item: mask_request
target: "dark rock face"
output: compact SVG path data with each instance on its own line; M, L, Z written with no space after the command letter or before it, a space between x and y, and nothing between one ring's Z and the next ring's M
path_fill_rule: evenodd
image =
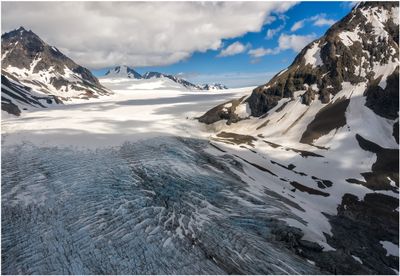
M301 137L300 142L303 143L312 144L313 140L317 139L322 136L328 134L331 130L339 128L345 125L346 121L345 112L351 100L342 98L334 102L335 103L330 103L320 110L316 115L313 121L308 125L306 130Z
M278 95L265 95L267 94L256 92L262 90L258 88L256 88L247 100L251 108L252 116L254 116L258 117L264 114L269 110L276 106L278 102L282 97Z
M388 255L386 251L380 243L380 241L389 241L395 244L399 244L398 237L399 212L395 210L398 206L398 199L383 194L371 193L365 196L363 200L358 200L356 196L347 193L343 198L341 204L338 208L338 215L330 218L332 226L333 237L327 237L330 244L348 256L354 255L361 259L363 270L360 269L360 263L348 257L349 270L340 270L341 263L331 264L336 266L336 273L342 273L349 274L353 273L362 274L395 274L393 269L398 270L399 257Z
M387 79L385 89L382 89L379 85L379 81L372 82L363 95L366 95L366 106L373 110L377 114L381 116L392 120L398 118L399 102L399 67L397 67L396 71L391 74Z
M377 158L376 162L372 166L372 172L366 172L362 174L366 181L366 183L359 183L373 190L391 190L397 193L399 185L399 149L387 149L380 146L368 140L357 134L356 138L361 148L367 151L372 152L376 154ZM387 178L390 178L395 184L391 186L391 181Z
M53 73L59 76L52 75L45 81L36 81L40 83L41 91L50 94L51 93L47 85L52 84L58 91L62 86L66 86L65 97L68 98L68 89L67 85L73 85L81 87L83 93L90 94L107 94L111 92L101 85L96 77L87 69L79 65L63 54L56 48L48 45L34 33L26 30L22 26L18 29L2 35L2 41L1 50L4 57L2 61L2 70L7 71L9 66L16 68L30 70L34 74L44 71ZM66 69L70 70L76 76L76 81L72 82L66 75ZM20 81L24 81L25 75L19 76L15 75Z
M198 118L199 122L207 124L211 124L216 122L220 120L227 120L227 124L230 125L229 124L237 122L241 120L241 119L235 112L237 106L243 101L244 97L240 98L242 99L236 99L231 101L227 103L224 103L213 108L200 117Z
M16 116L20 116L21 112L17 105L15 105L12 101L8 99L2 98L1 105L1 109L5 111L10 114L12 114Z
M313 100L314 102L315 96L315 91L309 88L302 96L302 103L309 106L310 105Z
M333 251L322 251L322 247L315 243L300 239L304 236L302 232L290 227L272 230L276 239L284 244L295 253L308 259L313 260L320 269L322 274L395 274L395 270L399 269L398 263L399 257L388 255L380 242L386 240L398 245L398 232L399 214L396 209L398 206L398 199L383 194L369 193L361 200L351 194L344 194L341 204L337 208L338 213L334 216L327 215L332 226L332 236L326 235L327 242L337 250Z

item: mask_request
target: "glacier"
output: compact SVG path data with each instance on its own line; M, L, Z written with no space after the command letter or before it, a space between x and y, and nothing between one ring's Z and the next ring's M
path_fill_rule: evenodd
M40 147L30 143L25 143L3 148L2 169L2 273L7 274L231 274L315 274L319 271L312 263L296 255L277 240L277 236L293 231L278 218L298 218L282 202L281 196L267 191L256 197L248 193L248 185L237 175L243 172L242 165L229 155L218 157L209 153L210 146L205 140L179 137L159 137L137 142L126 142L122 146L98 149L77 149L66 147Z

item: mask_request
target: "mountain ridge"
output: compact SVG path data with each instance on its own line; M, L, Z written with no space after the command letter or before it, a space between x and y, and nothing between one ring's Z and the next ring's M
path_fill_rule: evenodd
M154 71L150 71L146 72L142 75L137 72L132 68L128 66L124 65L120 65L108 70L103 77L118 78L144 79L167 78L176 83L179 84L185 88L189 89L200 90L222 90L228 88L224 85L216 83L212 84L204 84L202 85L194 84L181 77L170 74L166 74L159 72Z
M24 87L25 94L30 93L38 94L44 97L57 98L56 103L68 102L74 99L84 99L97 98L103 95L110 95L111 91L101 85L97 78L87 69L79 65L59 51L56 47L49 45L33 32L22 27L2 35L2 79L7 81L2 84L2 94L16 105L18 101L17 98L12 99L16 93L10 92L17 86L13 85L13 87L7 85L13 83L20 87Z
M380 77L383 81L396 70L399 52L398 45L398 24L393 23L393 20L398 22L398 5L394 2L389 2L385 5L379 2L365 2L358 5L344 18L336 23L320 38L315 40L306 46L296 57L290 66L277 74L268 82L254 89L249 97L245 99L251 111L251 116L258 117L262 116L277 105L279 100L286 98L293 98L294 91L304 91L303 102L308 104L315 99L319 100L324 104L328 103L335 94L342 89L342 82L358 83L368 81L371 85ZM386 18L378 18L373 12L365 12L369 9L381 9ZM216 115L213 120L207 119L207 116L203 116L200 121L208 124L218 121L221 117ZM392 66L391 72L382 72L382 64L378 64L386 61ZM228 122L235 122L241 119L233 115ZM361 32L360 26L365 22L367 31ZM378 19L388 19L382 23L377 23ZM374 77L374 71L377 71L379 75ZM395 86L393 90L398 90Z

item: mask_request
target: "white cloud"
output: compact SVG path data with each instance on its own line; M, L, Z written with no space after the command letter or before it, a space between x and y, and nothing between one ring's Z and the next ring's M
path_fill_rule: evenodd
M286 26L286 20L289 18L286 15L282 14L277 17L283 22L281 25L274 29L268 29L266 35L265 39L271 39L278 33Z
M294 32L304 27L304 24L305 20L301 20L296 22L295 22L293 26L291 27L291 31Z
M283 24L274 29L268 29L267 32L266 37L267 39L271 39L285 27L285 25Z
M219 57L224 57L236 55L242 53L247 50L250 46L250 44L244 45L238 41L236 41L228 46L228 47L222 50L218 56Z
M312 22L314 26L319 26L317 27L325 26L329 26L333 25L336 21L332 19L327 19L326 16L328 16L324 13L322 13L311 17L295 22L291 29L292 32L294 32L304 27L305 23L310 22Z
M248 52L251 57L254 58L259 58L266 55L276 54L279 53L279 48L272 49L268 48L267 49L262 47L254 49L253 49Z
M262 47L250 50L248 52L252 59L252 63L258 59L266 55L273 55L278 54L282 51L290 49L296 52L300 52L303 48L311 42L316 39L316 34L313 33L308 35L293 35L281 34L278 40L278 46L275 48L264 48Z
M314 22L315 27L316 26L322 26L326 25L329 26L333 25L336 21L331 19L321 18L320 18L318 19Z
M264 24L269 23L276 19L276 14L281 14L297 3L291 2L2 2L2 32L11 30L22 26L35 32L44 40L50 44L55 45L78 63L93 69L123 64L135 66L155 66L172 64L190 57L196 51L203 52L210 49L215 50L219 49L222 44L221 39L230 39L241 36L248 32L259 32Z
M313 33L314 34L304 35L290 35L282 34L279 38L279 48L280 50L284 50L291 49L297 52L300 52L305 46L311 42L316 39L316 35Z

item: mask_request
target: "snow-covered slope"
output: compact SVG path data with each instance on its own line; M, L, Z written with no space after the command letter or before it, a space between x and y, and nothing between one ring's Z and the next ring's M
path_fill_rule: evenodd
M96 98L102 95L108 95L112 92L102 86L89 70L83 67L78 65L59 51L56 47L48 45L33 32L20 27L19 29L3 34L1 46L2 58L2 76L15 81L31 89L33 95L43 97L50 95L59 99L59 102L67 102L76 99L83 99ZM7 86L3 84L2 88Z
M157 72L146 72L143 76L144 79L160 79L167 78L175 82L188 89L193 90L201 90L202 88L198 85L193 84L182 78L175 76L167 74L165 74Z
M12 75L7 77L6 74L1 76L1 87L2 93L1 98L2 110L9 114L17 116L21 114L22 110L27 110L46 107L57 104L61 103L59 99L52 95L46 95L39 93L34 92L31 88L26 86L22 84L15 78Z
M117 92L123 90L130 90L132 94L136 91L139 92L142 90L170 90L187 91L191 91L191 90L177 83L169 78L152 78L148 79L142 78L144 79L124 78L103 76L99 78L100 83L104 86L113 91Z
M108 78L127 78L138 79L142 79L142 76L137 72L133 69L125 65L120 65L122 66L117 66L114 68L106 72L105 77Z
M325 267L332 273L352 273L356 270L361 273L392 273L398 271L398 256L391 255L383 245L387 240L398 249L398 214L399 160L398 156L399 68L399 11L398 2L364 2L354 8L350 14L330 28L324 36L311 43L300 52L291 66L279 73L267 83L258 87L250 95L216 106L198 119L214 132L212 137L213 143L227 154L235 154L247 162L249 168L248 181L267 186L297 205L295 213L304 218L303 222L288 220L290 224L302 229L305 234L303 240L319 243L321 249L300 246L302 254L316 261L318 266ZM361 267L351 269L345 266L360 265L361 260Z

